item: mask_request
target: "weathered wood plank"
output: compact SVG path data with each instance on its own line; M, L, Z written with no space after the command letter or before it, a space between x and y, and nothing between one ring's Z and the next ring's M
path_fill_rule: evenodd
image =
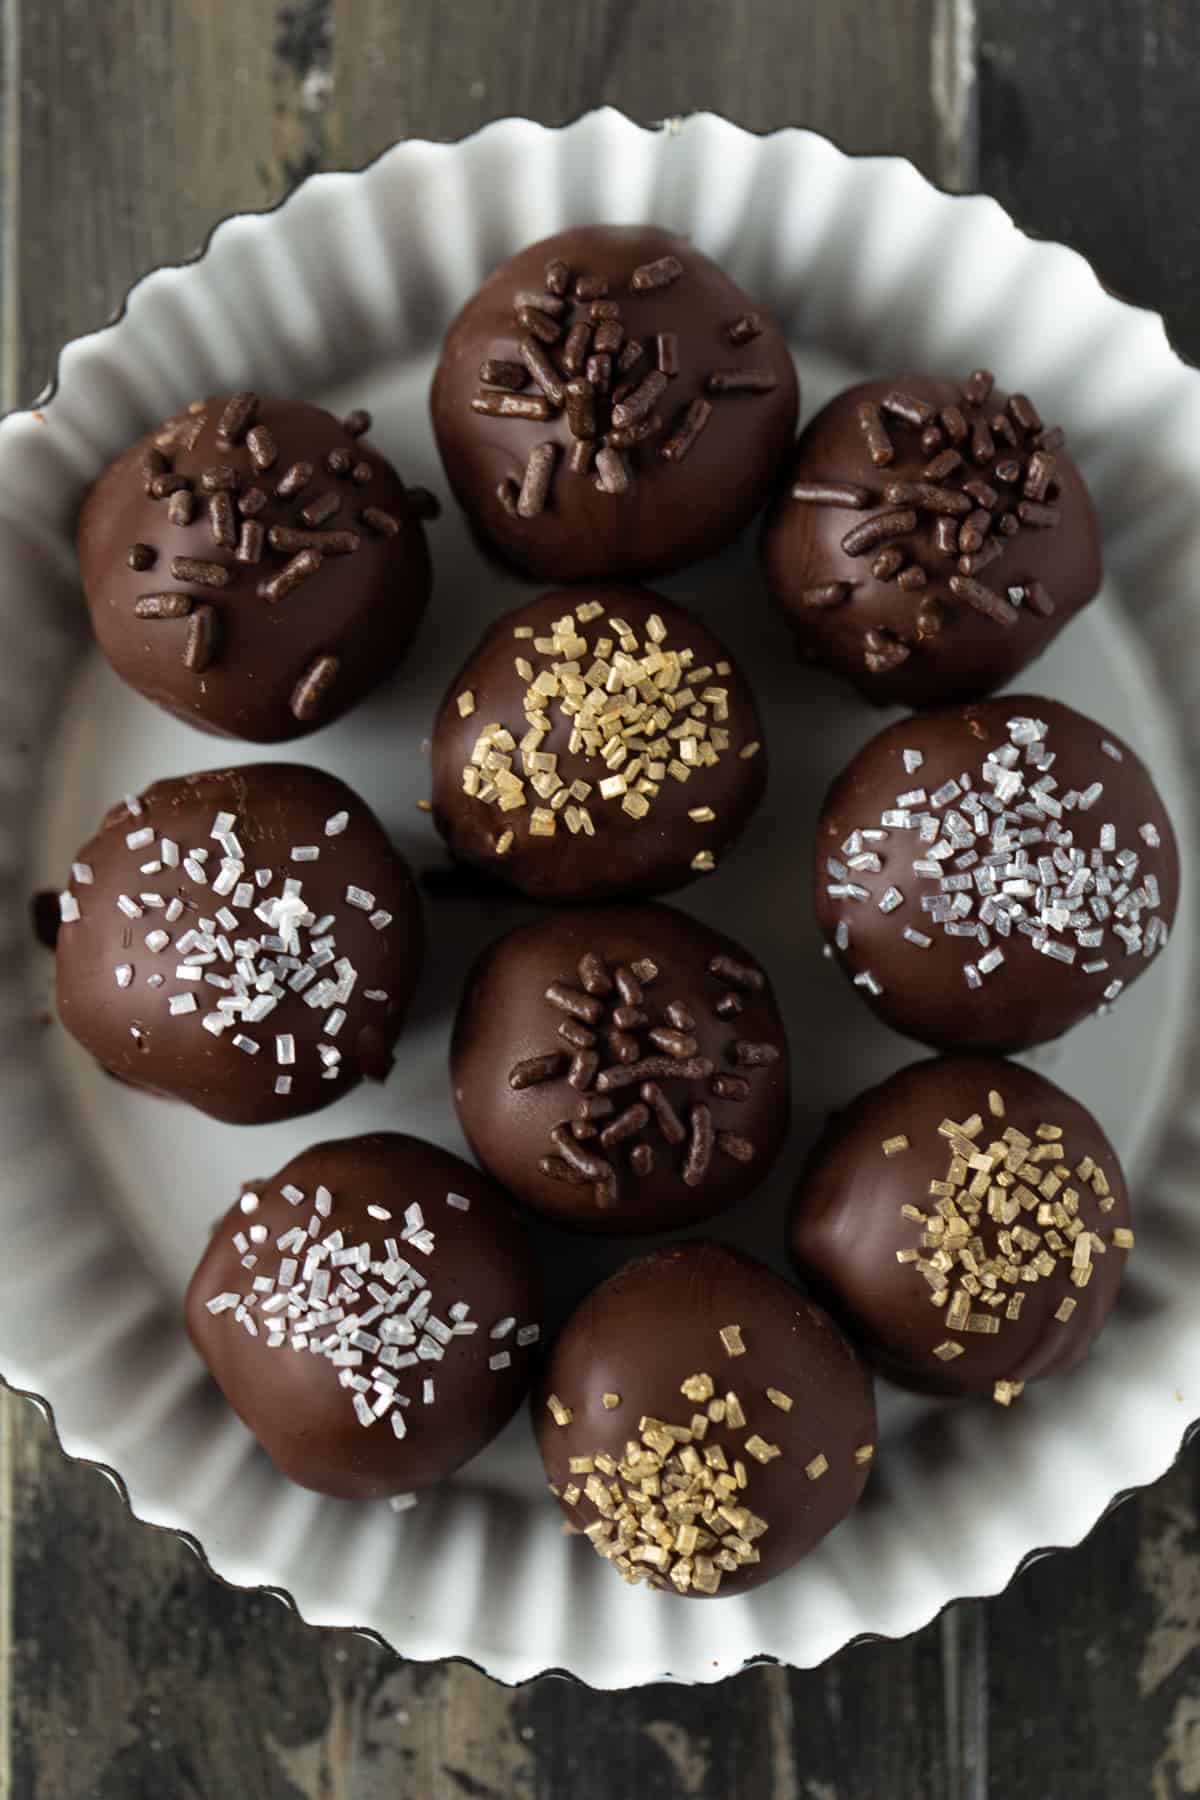
M529 9L512 0L485 9L465 0L297 0L276 7L219 5L202 0L12 0L21 12L20 203L27 224L19 317L19 391L30 398L48 377L58 345L110 315L138 273L187 255L226 211L270 205L312 169L361 164L400 135L454 138L497 116L521 112L555 124L608 101L647 121L710 106L759 131L803 121L857 151L903 152L934 173L961 174L959 103L945 81L956 33L941 28L935 105L925 0L892 0L883 29L874 0L850 0L797 11L788 0L762 0L752 9L703 0L686 9L598 0L539 10L533 30ZM955 20L959 0L937 0L938 19Z
M1011 208L1021 224L1079 247L1111 285L1141 303L1165 312L1176 340L1191 357L1200 356L1200 215L1195 204L1195 168L1200 146L1200 112L1196 104L1196 70L1200 60L1200 8L1183 0L994 0L979 0L981 186Z

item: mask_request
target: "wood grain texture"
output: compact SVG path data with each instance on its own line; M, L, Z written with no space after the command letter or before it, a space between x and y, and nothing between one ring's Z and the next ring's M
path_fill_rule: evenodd
M511 1693L465 1667L412 1668L361 1637L313 1631L277 1602L227 1589L173 1536L134 1526L108 1482L62 1458L37 1410L3 1393L0 1419L0 1700L16 1800L563 1800L1091 1800L1172 1800L1200 1793L1200 1447L1169 1478L1104 1522L1080 1550L1033 1567L999 1601L961 1606L904 1644L858 1647L818 1672L754 1669L712 1691L659 1687L609 1697L554 1679ZM1180 344L1200 353L1200 223L1193 200L1200 17L1193 0L875 0L689 0L575 0L557 7L465 0L0 0L0 167L5 389L10 404L39 390L61 342L107 317L140 270L187 255L225 211L270 205L312 169L360 164L401 134L451 138L510 112L557 122L608 101L644 121L709 106L756 130L804 122L855 150L905 153L946 185L990 187L1030 227L1077 243L1118 287L1166 311Z
M940 30L936 105L929 0L890 0L885 30L875 0L844 0L798 9L788 0L760 0L745 8L720 0L581 0L533 9L515 0L300 0L278 5L192 0L5 0L20 18L21 68L16 99L22 263L18 303L19 393L31 399L46 381L59 344L108 318L139 272L189 255L223 213L273 204L303 176L322 167L361 165L401 135L455 138L500 115L525 114L555 124L603 103L618 104L642 122L710 106L759 131L803 120L855 151L903 152L933 174L960 172L957 101L944 80L950 27ZM934 15L953 21L956 0L937 0Z
M980 43L979 102L980 184L1014 212L1018 222L1040 234L1064 239L1092 259L1104 279L1126 296L1164 313L1176 342L1187 355L1200 360L1200 211L1194 202L1198 126L1197 70L1200 65L1200 7L1192 0L1030 0L978 0Z

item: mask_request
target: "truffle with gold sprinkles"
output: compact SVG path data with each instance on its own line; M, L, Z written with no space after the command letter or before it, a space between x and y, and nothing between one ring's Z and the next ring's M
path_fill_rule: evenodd
M550 592L495 621L450 685L435 723L432 748L434 822L456 859L485 869L533 897L557 901L660 894L712 873L729 854L764 794L767 759L762 728L751 691L723 644L692 615L647 589L611 586Z
M253 1182L218 1224L187 1289L186 1320L193 1342L226 1398L283 1473L298 1484L335 1497L391 1499L398 1509L478 1453L507 1422L527 1392L540 1349L541 1284L530 1245L503 1192L465 1161L410 1135L382 1133L313 1145L268 1180Z
M1079 1102L1025 1066L989 1057L957 1056L911 1064L834 1115L810 1159L793 1204L791 1247L795 1264L880 1370L900 1385L935 1394L986 1396L1011 1407L1026 1383L1068 1371L1087 1353L1110 1314L1133 1243L1126 1186L1116 1154L1097 1121ZM899 1135L908 1141L903 1151L888 1153Z
M873 1390L867 1367L829 1316L779 1276L743 1254L700 1239L629 1262L591 1293L561 1329L532 1400L533 1421L550 1489L572 1524L624 1580L691 1598L743 1593L787 1569L814 1548L856 1503L868 1477L876 1436ZM721 1335L736 1325L744 1353L731 1360Z

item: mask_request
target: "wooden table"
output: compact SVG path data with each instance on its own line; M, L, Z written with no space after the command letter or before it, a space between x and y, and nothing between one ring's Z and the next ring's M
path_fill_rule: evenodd
M365 1639L307 1628L281 1604L223 1588L175 1537L134 1525L105 1478L65 1462L37 1409L5 1395L0 1429L0 1631L8 1704L0 1709L0 1768L18 1800L594 1800L959 1800L1135 1800L1200 1794L1200 1453L1108 1518L1079 1550L1033 1566L1000 1600L963 1604L903 1644L860 1647L813 1674L758 1668L709 1691L664 1686L610 1697L555 1680L508 1692L463 1666L407 1667ZM29 403L52 371L57 345L105 319L140 270L186 255L225 212L269 205L312 170L359 164L404 134L452 138L508 112L557 123L606 101L645 121L708 107L758 131L799 122L827 132L850 150L906 154L943 186L990 190L1030 229L1077 245L1117 290L1164 313L1179 348L1200 356L1200 209L1198 205L1200 9L1195 0L560 0L291 0L1 0L4 375L8 404Z

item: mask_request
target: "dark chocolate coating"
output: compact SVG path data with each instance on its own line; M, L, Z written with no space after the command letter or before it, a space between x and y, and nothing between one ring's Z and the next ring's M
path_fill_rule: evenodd
M1148 874L1158 885L1160 905L1140 909L1144 945L1154 915L1169 927L1175 916L1180 875L1176 841L1164 805L1146 768L1128 745L1095 721L1043 696L1005 695L968 706L912 716L884 729L863 748L831 786L818 821L815 896L818 921L828 943L835 944L839 921L849 930L849 946L835 954L849 976L872 976L884 991L875 996L860 982L863 999L892 1028L938 1048L1011 1052L1053 1039L1103 1005L1114 980L1127 986L1155 961L1117 936L1115 911L1101 926L1090 912L1078 929L1101 930L1102 943L1081 945L1072 923L1046 936L1075 955L1073 964L1052 958L1016 927L1005 937L991 929L989 948L1001 950L1004 963L983 975L978 989L967 986L966 967L990 953L976 938L947 934L920 904L939 892L939 878L913 874L912 861L929 857L916 829L888 829L886 839L862 846L881 857L880 871L849 868L842 847L856 829L877 828L898 797L924 789L929 796L967 772L978 794L994 793L979 777L987 754L1009 743L1008 720L1033 716L1047 725L1052 801L1101 781L1104 793L1087 809L1064 810L1057 823L1089 863L1107 823L1115 826L1115 852L1104 853L1105 866L1112 869L1116 855L1133 852L1139 859L1131 886L1135 895ZM829 893L843 882L829 867L830 859L846 868L848 881L867 892L862 901ZM1017 771L1027 779L1013 805L1031 805L1029 787L1043 776L1022 760ZM1044 838L1025 847L1033 863L1056 848ZM1037 916L1037 892L1016 897L1031 923ZM879 904L891 886L903 893L903 903L884 913ZM907 747L924 755L922 766L907 773L901 754ZM947 817L962 801L935 809L923 804L907 810ZM905 928L933 938L929 949L904 941ZM1036 814L1012 818L1012 831L1036 829ZM951 880L964 873L951 857L942 863ZM1154 848L1141 837L1140 827L1150 826L1160 842ZM973 893L973 910L961 923L977 920L983 901ZM1121 752L1119 763L1102 751L1102 740ZM981 854L991 854L991 835L978 841ZM1090 909L1093 890L1075 904ZM1084 966L1097 961L1108 967L1087 972Z
M787 1038L769 983L754 958L734 941L668 906L644 905L561 910L513 931L484 951L467 978L455 1025L450 1058L455 1101L463 1129L481 1163L523 1203L570 1228L607 1233L638 1233L678 1228L741 1202L766 1175L782 1144L789 1120L790 1084ZM577 1152L603 1159L613 1173L571 1180L540 1167L546 1158L560 1163L564 1150L550 1136L563 1125ZM650 960L658 974L639 983L643 994L623 1038L613 1014L624 1006L616 971ZM693 1108L707 1108L715 1138L706 1173L689 1172ZM579 965L584 956L598 957L617 986L609 993L584 994ZM545 1054L559 1059L549 1078L511 1083L514 1068ZM606 1146L600 1136L635 1106L648 1116L626 1134ZM599 1101L600 1116L580 1140L569 1129L586 1104ZM679 1122L642 1098L643 1082L653 1080ZM653 1169L639 1174L630 1159L639 1144L653 1151ZM545 998L548 988L565 988L576 1017ZM709 972L713 959L732 958L743 978ZM622 1077L649 1057L656 1067L630 1082ZM576 1042L597 1065L578 1072ZM720 1017L714 1008L731 998L739 1010ZM649 1034L666 1030L669 1054ZM673 1065L692 1072L674 1076ZM724 1148L723 1133L737 1141Z
M848 555L841 542L848 532L893 505L884 496L889 482L921 482L934 456L957 448L962 465L935 483L961 495L963 481L983 480L997 495L994 519L1022 504L1025 466L1038 438L1013 424L1017 448L997 437L993 454L976 461L970 440L929 452L921 447L921 430L882 414L895 456L889 466L875 467L856 411L860 405L899 391L934 408L959 407L969 426L1005 411L1010 397L996 388L981 409L964 402L962 382L912 374L861 383L830 400L804 430L762 531L762 556L770 591L792 630L800 657L840 673L876 704L915 707L973 699L1013 679L1097 593L1101 578L1099 535L1092 499L1066 450L1053 451L1053 483L1047 496L1062 518L1048 529L1024 525L1011 537L990 533L1005 549L974 576L1002 601L1009 590L1037 580L1053 599L1054 612L1044 617L1026 602L1015 608L1011 627L995 621L950 591L949 579L961 576L958 550L941 551L935 537L938 514L918 509L916 527L861 555ZM863 509L796 500L791 493L796 482L847 483L869 490L870 501ZM893 545L903 553L904 564L924 569L927 585L915 591L871 574L878 551ZM829 606L806 602L805 592L835 583L852 583L847 599ZM896 666L869 666L866 633L879 632L888 642L885 664L906 652ZM1015 457L1023 471L1016 481L1003 481L994 470ZM928 614L931 599L941 616L935 628Z
M282 1473L302 1486L337 1497L370 1499L408 1493L442 1480L483 1449L511 1417L527 1391L537 1349L516 1343L517 1328L539 1324L541 1284L526 1236L502 1192L460 1158L412 1136L382 1133L315 1145L292 1160L272 1180L252 1184L260 1203L249 1215L236 1202L220 1221L192 1277L186 1299L186 1322L193 1342L224 1395ZM207 1304L219 1294L249 1294L256 1275L278 1280L285 1253L299 1261L301 1282L306 1250L277 1248L277 1238L310 1222L318 1185L332 1194L332 1209L316 1242L341 1229L346 1247L369 1243L372 1263L387 1262L386 1238L402 1239L406 1209L416 1202L434 1241L429 1255L400 1240L399 1254L421 1273L432 1295L428 1314L453 1327L447 1310L459 1301L468 1303L477 1331L449 1338L441 1360L424 1360L394 1370L397 1394L406 1396L404 1439L397 1438L387 1415L364 1427L355 1414L353 1393L338 1382L339 1370L326 1357L269 1342L263 1294L251 1315L259 1331L251 1337L232 1309L213 1314ZM250 1246L258 1264L247 1270L232 1235L250 1233L255 1224L267 1227L269 1238ZM374 1307L374 1296L355 1301L349 1291L341 1300L347 1315ZM365 1279L393 1293L397 1286L377 1266ZM357 1372L369 1378L378 1353L367 1347ZM286 1184L303 1191L305 1202L292 1205L281 1191ZM516 1322L499 1340L490 1336L492 1327L509 1318ZM488 1359L507 1350L509 1366L491 1370ZM448 1192L469 1200L467 1212L447 1204ZM434 1380L434 1400L426 1404L423 1383ZM367 1214L371 1205L393 1214L389 1220ZM377 1336L378 1318L362 1328ZM330 1268L333 1288L341 1271ZM404 1317L406 1300L393 1316Z
M257 471L246 439L230 444L217 434L228 395L216 395L151 431L111 464L91 490L81 511L77 539L82 579L97 640L113 668L141 694L202 730L267 744L295 739L341 716L392 673L409 647L429 598L432 574L423 529L392 466L323 408L273 396L259 395L255 420L274 440L277 456L269 470ZM215 541L202 474L220 468L234 471L239 489L232 497L233 533L241 533L240 495L257 488L266 498L251 520L266 535L274 528L308 531L303 509L331 493L341 504L313 533L337 542L348 532L358 541L352 553L324 553L317 570L273 604L259 591L298 554L263 542L258 562L240 562L233 546ZM214 609L214 643L209 665L196 671L184 664L189 618L141 618L134 611L140 596L177 594ZM173 476L187 478L195 499L192 523L171 523L169 498L149 494L142 458L158 450ZM338 672L310 717L298 717L292 707L295 690L318 657L336 657ZM180 557L216 565L229 576L224 587L172 575L172 560ZM281 498L275 491L288 470L298 462L313 464L312 476L298 492ZM397 522L394 536L372 528L362 515L375 508ZM149 568L130 567L130 550L136 543L155 552ZM345 473L331 473L325 464L331 453L346 463ZM369 469L365 482L349 471Z
M556 813L553 837L531 833L533 813L550 805L535 794L519 748L511 751L513 770L525 780L525 805L509 810L464 792L463 773L486 726L504 725L519 745L529 728L524 699L530 684L515 668L518 657L528 662L536 677L564 658L536 652L533 642L576 608L602 605L603 613L574 627L590 648L577 660L586 675L598 641L615 638L608 620L616 616L630 626L638 641L635 661L653 646L645 627L656 614L666 629L663 651L691 651L696 672L730 664L730 653L695 617L648 589L608 586L550 592L496 620L450 684L435 721L432 752L434 821L456 859L484 869L534 898L554 901L654 895L684 886L706 871L692 867L697 854L708 852L717 863L732 849L762 797L768 773L761 724L749 686L735 666L729 674L710 673L695 689L706 732L719 728L730 740L713 766L693 766L686 780L663 772L644 816L631 816L620 797L602 798L598 783L629 768L642 753L635 744L622 766L611 768L598 753L569 748L577 718L564 713L558 699L551 699L544 715L552 727L537 748L558 758L556 773L565 787L582 780L592 787L585 804L595 832L570 831L568 808ZM688 707L638 737L658 744L661 761L678 763L681 744L668 733L692 715ZM725 691L728 717L698 696L714 687ZM468 692L474 697L474 711L461 717L457 697ZM710 807L715 818L693 820L690 811ZM513 840L502 855L495 848L510 832ZM533 638L516 638L515 629L533 630Z
M943 1395L990 1395L997 1380L1025 1382L1064 1372L1082 1359L1112 1311L1128 1253L1111 1244L1112 1231L1129 1225L1129 1200L1117 1155L1095 1119L1080 1103L1025 1066L989 1057L961 1056L913 1063L833 1115L809 1162L796 1194L789 1238L796 1266L885 1376L908 1388ZM995 1334L947 1329L947 1305L933 1305L930 1286L914 1262L898 1263L896 1254L920 1249L924 1226L901 1215L906 1203L930 1214L936 1205L928 1184L945 1179L952 1150L937 1128L945 1118L961 1124L976 1113L984 1120L977 1142L985 1148L1011 1126L1033 1140L1040 1124L1063 1128L1064 1163L1072 1172L1089 1156L1103 1173L1115 1204L1103 1213L1089 1182L1072 1175L1062 1184L1079 1195L1079 1217L1108 1247L1092 1259L1092 1276L1084 1288L1071 1283L1070 1264L1055 1256L1053 1274L1033 1282L1000 1283L1007 1300L1017 1291L1024 1295L1018 1319L1003 1316ZM999 1255L999 1224L983 1210L978 1229L986 1259ZM885 1156L881 1143L902 1134L910 1148ZM988 1107L991 1089L1002 1095L1006 1116L993 1118ZM963 1352L949 1361L934 1356L934 1348L951 1341ZM1067 1297L1077 1304L1065 1323L1053 1316ZM1041 1234L1035 1215L1023 1210L1019 1221Z
M745 1462L748 1482L738 1499L770 1527L755 1543L761 1560L722 1575L720 1596L744 1592L779 1574L809 1552L852 1508L865 1486L877 1430L870 1372L831 1318L763 1264L712 1242L694 1241L629 1262L590 1294L564 1326L553 1347L532 1401L535 1430L549 1481L562 1492L573 1482L582 1490L588 1476L570 1472L569 1458L607 1454L620 1461L644 1416L684 1428L706 1405L683 1396L680 1385L694 1374L710 1374L717 1396L736 1393L747 1421L744 1428L712 1423L698 1449L719 1445L731 1467L736 1459ZM592 1500L584 1495L574 1506L560 1502L572 1522L585 1530L599 1516ZM725 1326L740 1325L745 1354L730 1357L718 1335ZM746 1439L756 1435L782 1452L764 1465L746 1450ZM546 1401L553 1393L574 1415L567 1425L557 1425ZM794 1401L784 1412L765 1395L770 1386ZM820 1455L828 1462L825 1472L811 1479L805 1468ZM673 1584L647 1569L655 1584L676 1592ZM611 1411L602 1403L604 1393L620 1396Z
M790 355L777 321L687 240L652 226L590 226L569 230L530 246L495 271L459 314L446 338L430 396L433 422L448 480L477 533L507 561L539 580L574 581L641 579L686 565L719 548L739 531L765 499L795 428L799 392ZM574 440L564 409L545 420L483 416L472 410L485 360L517 361L523 332L513 313L515 293L544 290L546 264L559 257L573 277L607 277L607 304L618 304L625 337L646 345L649 353L634 375L654 368L656 335L675 334L678 368L654 406L663 430L625 452L633 479L629 492L598 492L594 472L574 474L565 462ZM526 519L506 510L497 493L503 483L521 485L530 451L547 442L559 451L545 511ZM668 462L660 453L689 407L701 398L712 402L712 415L682 460ZM706 392L708 376L718 370L761 370L776 383L768 392ZM637 293L629 289L634 269L673 256L683 264L682 275L669 285ZM557 342L542 346L560 369L569 326L589 319L590 302L575 300L573 286L563 313L552 322L562 328ZM727 327L752 312L762 324L760 334L741 344L729 340ZM601 398L599 430L609 429L609 408ZM527 398L540 392L531 379L520 391Z
M416 887L406 863L362 799L333 776L298 764L259 764L162 780L144 791L136 816L124 803L113 808L76 860L91 869L94 880L69 884L82 916L58 931L57 1000L61 1022L106 1069L135 1086L178 1099L229 1123L254 1124L294 1117L329 1105L363 1077L383 1081L423 959L424 935ZM235 990L176 976L189 951L177 948L182 936L208 918L236 954L237 944L272 932L253 909L282 894L284 879L298 880L314 924L331 914L334 958L301 992L286 986L276 1008L259 1022L234 1025L218 1038L201 1021ZM234 813L249 884L259 868L272 870L272 881L248 897L213 892L226 851L209 835L220 812ZM344 959L358 974L348 999L317 1006L306 1003L324 979L343 980L335 964ZM131 918L116 904L122 894L138 906L143 892L181 901L185 911L171 923L160 906ZM231 958L193 942L204 976L233 977ZM179 844L180 865L143 875L141 865L159 858L162 838ZM182 863L194 847L209 851L206 883L197 882ZM334 1077L328 1079L317 1047L324 1042L341 1054ZM195 996L196 1010L170 1015L168 998L187 993ZM370 911L345 902L351 884L374 897ZM276 1035L294 1037L294 1062L279 1061ZM350 816L344 832L328 837L325 823L344 810ZM307 960L315 933L299 926L300 961ZM154 842L130 850L127 834L153 830ZM279 953L264 946L254 963L262 974ZM316 845L319 859L293 861L291 849ZM154 952L144 941L156 929L172 941ZM257 1054L234 1047L235 1032L259 1044ZM228 930L214 915L228 907L238 923ZM392 914L382 929L369 923L374 911ZM346 1013L340 1029L326 1033L336 1009ZM290 1093L274 1092L280 1077L291 1077ZM131 970L126 987L118 986L116 969ZM284 970L276 985L289 984L296 971ZM367 999L370 992L386 992L386 1001Z

